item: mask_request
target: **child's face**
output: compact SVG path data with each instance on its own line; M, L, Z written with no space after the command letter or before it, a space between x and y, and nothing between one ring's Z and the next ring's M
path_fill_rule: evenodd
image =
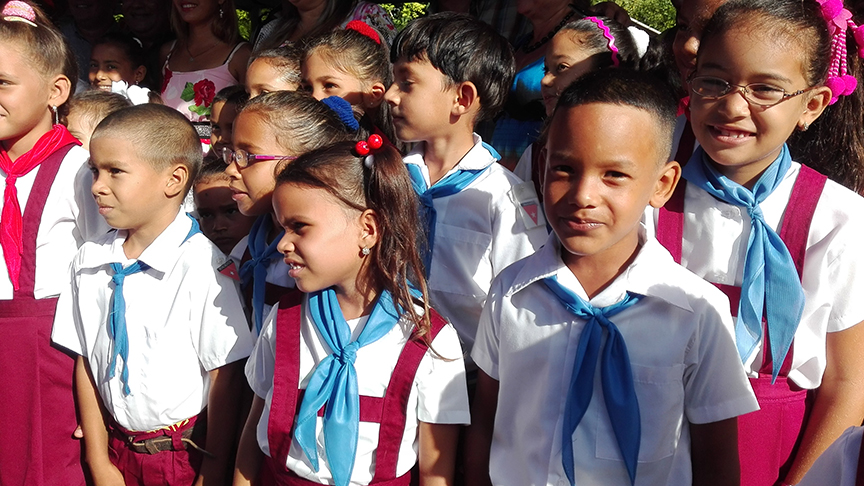
M230 179L229 186L234 193L233 197L242 213L248 216L257 216L270 213L272 209L271 199L275 185L275 171L281 160L263 160L253 162L245 168L240 168L235 162L226 167L226 173ZM243 112L235 120L233 135L233 143L235 150L243 150L249 154L258 155L283 155L287 157L297 155L291 153L277 142L275 133L268 123L258 114L254 112Z
M265 59L258 58L247 69L245 81L246 90L249 94L251 99L265 93L276 91L296 91L299 86L297 83L289 83L281 81L282 74L278 71Z
M361 251L365 244L360 212L345 206L324 189L282 183L275 191L273 201L276 218L286 232L276 247L284 256L284 262L291 267L289 274L295 281L298 289L308 293L336 286L338 291L352 288L356 284L363 262Z
M67 128L70 133L81 142L84 149L89 151L89 143L94 127L92 127L89 119L81 115L80 111L72 109L67 116Z
M136 84L142 80L146 71L144 66L133 66L121 48L112 44L99 44L93 47L91 54L89 77L92 88L110 92L114 81L125 81L130 85Z
M600 262L606 267L623 265L632 255L638 244L638 230L641 216L648 205L660 207L672 193L679 169L676 163L660 164L665 158L656 139L661 132L653 115L646 110L600 102L557 110L549 128L547 146L547 166L544 184L544 205L549 223L561 242L563 261L570 266L583 257Z
M726 0L688 0L682 2L677 11L676 25L678 29L673 44L673 51L681 79L685 86L687 78L696 67L696 57L704 27L713 14Z
M232 198L233 193L229 187L227 178L220 176L213 176L204 179L194 185L193 192L195 204L202 232L224 253L228 255L237 243L248 234L255 219L239 212L237 204Z
M570 31L563 31L554 36L549 45L545 59L545 74L541 82L541 92L547 116L551 115L559 96L568 85L581 76L591 71L593 67L590 52L583 49L577 33Z
M153 214L170 200L165 196L173 168L169 167L162 171L158 171L147 161L140 158L133 143L123 138L109 135L104 135L91 140L91 154L89 162L93 178L91 191L96 200L100 213L111 227L120 229L141 230L147 228L153 220Z
M236 105L232 103L221 101L213 104L212 106L210 122L211 126L211 149L217 157L221 157L225 147L232 148L233 126L237 114Z
M66 101L66 96L58 99L56 90L49 79L32 66L27 57L31 51L19 43L3 41L0 45L0 140L8 151L22 139L31 139L25 151L32 147L41 135L51 128L52 118L51 105L57 106Z
M446 134L451 124L452 111L457 103L458 94L455 86L448 88L445 75L425 60L407 61L400 58L394 65L394 82L386 92L385 99L392 107L393 121L396 134L399 140L407 142L424 141Z
M320 100L332 96L337 96L343 98L353 106L358 106L362 108L364 87L362 82L352 75L344 72L332 66L327 58L320 49L307 56L301 66L301 72L302 86L311 93L315 99Z
M813 122L825 106L821 104L823 88L817 88L786 99L775 105L768 107L752 104L747 101L741 88L735 89L719 99L710 99L691 94L691 122L695 136L721 173L740 184L745 184L757 177L774 161L796 126ZM777 34L744 24L710 38L701 48L696 72L697 76L713 76L734 85L744 86L753 83L764 83L790 94L810 87L804 76L801 56L793 52L801 52L801 48L789 50L791 42L777 42Z

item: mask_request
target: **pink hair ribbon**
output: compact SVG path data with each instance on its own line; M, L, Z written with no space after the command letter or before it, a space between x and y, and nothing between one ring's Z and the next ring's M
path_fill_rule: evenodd
M848 74L846 41L847 37L847 29L851 29L858 48L858 55L864 59L864 30L853 22L851 12L844 7L842 0L817 0L821 7L821 11L831 36L831 61L828 76L825 85L832 91L832 97L829 104L834 104L842 96L848 96L856 89L858 82L854 76Z
M608 26L600 19L596 17L585 17L585 19L590 21L596 24L601 30L604 36L608 41L608 47L612 54L612 58L613 66L618 67L619 63L618 55L619 51L615 44L615 39Z
M37 28L36 19L36 15L32 6L25 2L16 0L12 0L7 3L3 9L1 14L4 20L12 22L23 22Z

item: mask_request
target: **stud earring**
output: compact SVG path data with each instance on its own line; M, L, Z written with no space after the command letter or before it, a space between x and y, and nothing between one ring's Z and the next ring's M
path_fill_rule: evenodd
M219 18L222 19L224 15L224 12L221 4L219 7Z
M57 106L51 104L51 108L53 113L54 123L55 125L59 124L59 117L58 110Z
M809 128L809 124L805 121L801 127L800 128L801 131L807 131Z
M370 249L367 247L363 247L361 250L362 255L364 256L368 256L370 253Z

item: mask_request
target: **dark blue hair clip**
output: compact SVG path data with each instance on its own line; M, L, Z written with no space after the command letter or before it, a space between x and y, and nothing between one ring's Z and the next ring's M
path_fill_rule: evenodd
M355 117L350 103L337 96L331 96L321 100L321 102L328 106L340 119L343 123L346 126L353 131L357 131L359 128L359 124Z

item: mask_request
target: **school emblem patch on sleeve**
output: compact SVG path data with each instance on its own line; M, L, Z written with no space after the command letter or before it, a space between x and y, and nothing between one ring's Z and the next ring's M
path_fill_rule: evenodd
M524 223L525 227L529 229L546 224L544 216L540 206L540 203L532 182L528 181L516 185L511 189L510 194L511 200L521 208L520 214Z
M233 260L228 259L217 268L218 272L234 280L239 281L240 279L239 273Z

